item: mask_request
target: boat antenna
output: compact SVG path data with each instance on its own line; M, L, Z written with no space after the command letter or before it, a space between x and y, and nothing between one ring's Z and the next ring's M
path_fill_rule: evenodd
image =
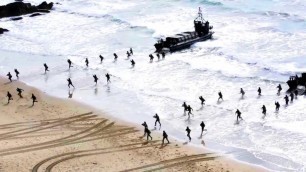
M201 7L199 7L198 15L196 19L194 20L197 21L204 21L202 13Z
M199 16L198 17L202 20L203 20L202 15L202 11L200 6L199 9L198 14Z

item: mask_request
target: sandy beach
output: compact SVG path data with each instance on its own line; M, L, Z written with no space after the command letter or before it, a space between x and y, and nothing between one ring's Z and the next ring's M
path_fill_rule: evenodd
M142 137L143 133L141 129L127 123L108 118L103 112L69 100L65 100L51 97L34 88L28 86L18 81L8 82L9 81L1 77L0 82L0 95L1 99L0 118L0 171L6 172L39 171L221 171L264 171L263 169L254 167L231 160L220 154L215 153L202 149L195 149L176 141L170 137L170 144L162 145L160 133L153 133L153 141L148 142ZM39 100L32 108L32 102L30 97L33 92ZM17 87L24 89L23 98L18 98L16 90ZM8 105L6 94L8 90L13 95L13 99Z

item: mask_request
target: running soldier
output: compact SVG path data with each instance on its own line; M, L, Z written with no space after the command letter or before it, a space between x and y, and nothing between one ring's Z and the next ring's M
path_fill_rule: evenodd
M221 92L221 90L218 94L219 96L218 100L219 102L221 98L223 102L223 96Z
M279 96L282 89L281 84L280 84L275 88L278 88L278 93L277 93Z
M19 76L20 72L16 69L14 69L17 79L19 79Z
M186 132L187 132L187 136L189 139L189 143L191 140L190 131L191 133L191 131L187 125Z
M95 75L93 75L94 81L97 86L98 77Z
M69 70L72 66L73 68L72 63L72 62L69 58L67 61L69 65Z
M11 76L10 71L7 75L9 80L10 80L11 83L12 81L12 74Z
M206 124L202 121L200 125L201 127L201 136L202 136L204 131L205 125Z
M240 119L243 120L241 116L241 112L237 109L235 113L236 115L237 113L237 123L239 118Z
M110 74L106 73L108 74L105 75L107 79L107 83L111 83L110 78Z
M286 103L287 106L289 102L289 98L287 94L284 98Z
M87 57L85 60L86 67L90 66L89 65L89 61Z
M156 119L155 124L156 127L157 121L161 127L160 119L157 113L156 112L155 116L152 116Z
M20 88L17 88L16 91L18 92L18 96L21 98L23 98L22 93L24 90Z
M48 71L49 71L48 67L46 63L44 63L45 73Z
M115 60L116 62L118 57L116 53L112 54L114 55L114 62Z
M241 96L242 94L242 99L244 97L245 93L245 92L241 87L240 92Z
M34 103L37 102L38 102L36 97L33 93L31 97L32 101L32 106L34 106Z
M162 146L164 143L165 138L168 142L169 145L171 143L169 142L167 133L164 131L163 130L163 135Z
M147 123L145 122L141 125L144 126L144 136L146 135L146 130L145 129L148 128Z
M189 104L187 107L188 114L189 118L191 113L193 115L191 111L193 111L193 110Z
M280 106L279 102L275 102L276 110L277 111L279 111Z
M264 104L262 107L262 112L265 116L266 114L266 108Z
M101 55L99 55L100 61L100 63L102 63L104 59L105 58Z
M147 128L145 128L145 132L147 135L147 139L148 141L150 136L151 139L152 141L152 138L150 134L151 134L151 131Z
M8 93L7 91L8 103L7 104L11 103L10 102L10 100L13 100L12 96L9 91Z
M261 96L261 88L259 87L257 91L259 96Z
M293 92L290 93L290 98L291 102L293 102L294 96Z
M74 87L74 84L73 86L72 82L70 78L67 79L68 83L68 87L70 88L70 86Z
M201 95L199 98L201 102L202 107L205 103L205 100Z
M184 112L185 114L188 109L188 107L185 101L182 105L182 107L184 108Z
M133 59L130 61L133 68L135 65L135 61Z

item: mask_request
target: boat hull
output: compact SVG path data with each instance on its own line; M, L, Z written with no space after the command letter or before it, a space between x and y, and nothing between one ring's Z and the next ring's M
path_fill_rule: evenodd
M192 39L182 42L179 43L174 45L169 46L165 46L161 43L158 43L154 45L156 49L155 53L156 52L171 52L178 51L183 49L188 48L193 44L197 42L200 42L205 41L212 38L212 36L214 32L209 32L208 34Z
M176 45L170 46L169 48L170 52L172 52L180 50L187 48L188 48L193 44L197 42L200 42L205 41L212 38L213 32L209 32L209 33L201 37L199 37L195 39L190 40L185 42L180 43Z

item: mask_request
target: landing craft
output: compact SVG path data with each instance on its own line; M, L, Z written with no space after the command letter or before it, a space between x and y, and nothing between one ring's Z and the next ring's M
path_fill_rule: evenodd
M161 52L168 52L168 51L172 52L186 48L190 47L193 44L197 42L204 41L211 39L214 32L210 30L212 30L213 26L209 26L209 22L204 20L201 9L199 8L198 16L197 17L194 21L194 25L195 31L185 32L176 35L171 37L166 37L166 40L161 39L155 44L154 45L156 49L156 52L160 53Z
M302 73L301 76L302 77L295 76L291 76L287 82L287 83L289 87L290 88L286 91L289 92L296 90L296 89L300 90L302 90L298 92L304 94L306 93L306 73ZM299 89L300 87L304 87L304 89Z

